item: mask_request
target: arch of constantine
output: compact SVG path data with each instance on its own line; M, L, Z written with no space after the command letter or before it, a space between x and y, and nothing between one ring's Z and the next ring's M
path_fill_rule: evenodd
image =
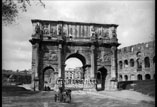
M83 84L82 87L83 89L102 90L115 90L117 87L117 48L119 45L116 32L118 25L112 24L85 23L79 22L58 21L40 20L32 20L33 31L32 37L30 41L32 45L32 84L35 90L44 90L45 83L52 87L55 87L55 85L59 85L65 88L67 84L74 84L78 83ZM83 65L81 69L81 78L78 78L77 82L72 80L74 82L66 82L65 73L65 61L70 57L75 57L81 60Z

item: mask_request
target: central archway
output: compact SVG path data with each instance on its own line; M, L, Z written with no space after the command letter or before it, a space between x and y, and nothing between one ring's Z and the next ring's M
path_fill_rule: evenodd
M104 67L100 67L102 68L99 68L96 74L97 83L96 87L97 91L104 90L105 88L105 82L107 74L107 69Z
M72 53L74 54L70 54L66 59L66 60L70 58L79 58L77 59L81 60L82 64L85 65L86 64L86 60L84 56L78 53Z
M64 76L66 83L65 82L65 87L69 88L73 88L82 89L83 87L83 81L84 75L85 71L84 73L84 68L83 68L86 63L85 57L83 55L76 53L72 53L74 54L71 54L66 58L65 63L66 67L65 65L65 72Z

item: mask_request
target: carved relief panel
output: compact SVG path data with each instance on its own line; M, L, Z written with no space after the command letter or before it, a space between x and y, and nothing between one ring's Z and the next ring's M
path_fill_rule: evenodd
M52 51L50 51L48 57L49 60L54 61L58 61L58 56L56 52Z
M53 61L57 61L58 59L57 53L53 51L48 51L50 52L45 52L43 57L45 61L46 60Z
M111 52L105 51L100 51L97 57L98 64L99 63L110 63L111 61Z
M90 37L92 38L105 39L110 39L110 38L109 35L110 37L110 33L111 31L109 29L102 26L96 26L98 27L92 26L90 26ZM112 33L111 34L112 36Z
M106 62L111 62L111 52L105 52L103 55L103 61Z
M109 36L109 32L108 28L104 28L103 26L102 31L102 35L103 39L110 39Z

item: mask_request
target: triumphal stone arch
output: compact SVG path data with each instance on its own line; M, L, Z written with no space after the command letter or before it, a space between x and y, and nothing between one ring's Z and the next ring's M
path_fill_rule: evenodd
M117 85L117 48L119 45L116 32L118 25L114 24L108 24L88 23L76 22L60 21L38 20L32 20L33 30L32 37L30 41L32 45L32 84L35 90L44 90L44 86L47 84L55 87L56 85L64 87L66 86L65 72L65 62L68 58L75 57L81 60L83 64L82 70L83 74L82 80L79 84L83 83L83 89L102 90L111 90L116 89ZM72 83L74 84L78 83L78 81Z

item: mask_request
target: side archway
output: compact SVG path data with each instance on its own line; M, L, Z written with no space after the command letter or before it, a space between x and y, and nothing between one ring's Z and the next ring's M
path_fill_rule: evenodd
M56 80L55 69L53 67L49 66L48 66L44 68L42 74L43 72L43 77L44 89L47 87L51 88L50 89L54 87L55 86Z
M107 69L104 67L100 67L102 68L99 68L96 74L97 83L96 88L98 91L106 89L105 88L105 82L107 74Z

